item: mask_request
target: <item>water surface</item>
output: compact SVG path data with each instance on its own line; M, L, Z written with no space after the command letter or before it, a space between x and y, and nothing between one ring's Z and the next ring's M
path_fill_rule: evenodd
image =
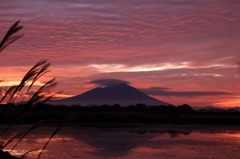
M72 126L64 127L51 141L42 155L41 159L177 159L238 159L240 156L240 127L212 126L185 126L163 125L150 125L146 124L130 125L122 125L116 125ZM40 149L44 145L55 128L53 127L43 127L35 130L24 139L16 148L12 153L16 155L22 154L27 151L33 149ZM31 152L27 158L31 159L36 158L38 151Z

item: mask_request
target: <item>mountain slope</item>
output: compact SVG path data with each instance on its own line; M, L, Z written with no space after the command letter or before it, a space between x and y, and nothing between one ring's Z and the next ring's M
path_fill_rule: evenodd
M147 95L135 88L123 83L120 84L106 87L102 88L99 87L91 90L79 95L73 97L52 101L51 100L50 104L56 104L73 105L77 104L82 105L97 105L110 104L108 105L118 104L124 106L137 104L141 103L149 105L168 105L168 103L163 102L151 97Z

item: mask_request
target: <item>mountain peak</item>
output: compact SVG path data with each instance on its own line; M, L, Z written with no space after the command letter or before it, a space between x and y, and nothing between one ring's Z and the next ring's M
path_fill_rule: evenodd
M125 83L119 83L119 84L108 86L102 88L102 87L95 88L79 95L77 95L73 97L63 99L50 102L52 103L50 104L54 104L75 105L102 105L106 104L111 105L118 104L123 106L134 105L141 103L143 104L150 105L169 105L169 104L158 100L149 96L137 89Z

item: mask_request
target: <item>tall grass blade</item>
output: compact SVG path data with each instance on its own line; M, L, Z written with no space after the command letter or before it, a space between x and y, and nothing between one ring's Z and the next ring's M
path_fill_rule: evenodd
M33 130L37 128L44 123L42 122L44 121L40 121L36 124L35 124L32 126L26 131L18 138L18 142L12 147L11 151L15 149L17 145L21 142L23 138ZM5 145L4 146L5 148Z
M23 95L22 102L24 101L25 97L33 87L37 80L48 72L48 68L50 67L50 63L47 62L47 60L42 60L37 63L27 72L18 85L11 87L7 89L0 88L1 97L0 98L0 103L6 102L8 103L15 103L20 94L22 94L24 90L25 92ZM20 112L15 112L16 118L9 122L9 123L5 128L0 130L1 139L0 140L0 152L7 153L2 150L10 144L13 140L18 139L17 143L13 146L12 150L16 148L16 147L29 132L40 126L42 122L40 122L30 127L27 131L13 135L16 128L16 124L21 120L22 114L26 110L20 109ZM44 102L48 100L55 95L51 93L51 89L56 86L55 79L51 79L42 86L31 96L26 105L28 107L29 105L31 109L27 109L28 111L32 110L34 105L38 102ZM22 35L16 34L24 27L19 25L20 21L17 21L11 26L7 32L4 37L0 42L0 53L8 46L17 40L24 36ZM62 125L60 124L51 135L49 139L45 144L42 149L37 158L39 158L51 140L57 132L61 129ZM21 158L25 158L27 154L31 152L37 150L33 149L23 154ZM1 122L3 123L7 114L6 110ZM17 157L11 156L9 153L9 157L12 158L17 159ZM27 83L31 84L27 87Z
M43 98L47 99L49 98L45 96L48 94L49 94L49 93L51 89L51 88L55 87L57 83L56 84L55 79L50 79L52 80L47 81L44 85L39 88L29 100L27 104L30 105L31 105L38 102L43 99L45 99Z
M22 37L24 36L22 35L14 35L21 30L22 30L23 26L19 26L20 20L16 22L9 28L9 29L0 43L0 52L1 52L9 45L15 41L21 38Z
M60 125L57 127L56 128L49 138L47 142L45 143L38 156L37 159L39 159L43 152L44 151L51 140L61 129L63 127Z

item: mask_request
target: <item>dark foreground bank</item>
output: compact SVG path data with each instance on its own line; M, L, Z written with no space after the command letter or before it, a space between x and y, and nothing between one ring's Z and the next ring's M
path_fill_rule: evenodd
M20 105L2 105L0 109L0 120L3 124L14 121L15 123L24 124L30 124L35 123L41 121L52 123L56 123L60 121L64 121L66 123L146 123L181 124L207 124L240 125L240 112L233 109L229 109L205 108L197 110L192 109L189 105L173 106L174 105L164 106L148 106L141 104L126 107L122 107L118 105L110 106L106 105L100 106L85 107L77 106L68 107L64 106L59 106L45 105L41 104L41 105L32 106Z

